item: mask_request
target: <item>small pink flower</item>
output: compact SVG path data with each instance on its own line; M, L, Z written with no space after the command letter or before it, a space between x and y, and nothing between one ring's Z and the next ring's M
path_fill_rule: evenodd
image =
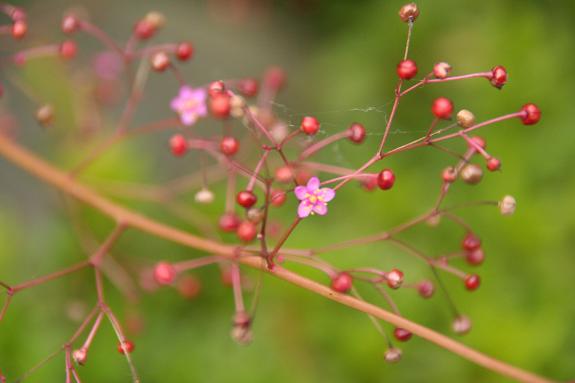
M335 196L335 191L330 188L320 188L320 180L316 177L312 177L308 182L306 186L297 186L294 191L297 198L301 201L298 208L298 217L303 218L315 213L321 215L327 214L327 202L331 201Z
M200 117L206 116L207 112L206 100L207 94L204 88L194 89L184 85L179 89L179 95L172 100L170 105L172 109L178 113L182 124L189 126L193 125L197 120Z

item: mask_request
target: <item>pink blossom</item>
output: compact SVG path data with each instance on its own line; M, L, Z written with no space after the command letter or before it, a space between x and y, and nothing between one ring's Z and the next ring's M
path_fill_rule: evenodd
M321 215L327 214L327 202L331 201L335 196L335 191L330 188L320 188L320 180L316 177L312 177L308 182L306 186L297 186L294 191L297 198L301 201L298 208L298 217L303 218L315 213Z
M183 85L179 91L179 95L172 100L170 105L172 109L178 113L182 124L189 126L193 125L199 117L204 117L207 113L206 98L207 96L206 91L202 88L196 89Z

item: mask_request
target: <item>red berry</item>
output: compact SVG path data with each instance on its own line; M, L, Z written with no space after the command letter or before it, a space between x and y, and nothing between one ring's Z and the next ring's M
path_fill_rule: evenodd
M162 72L166 70L170 65L170 60L168 56L165 52L158 52L153 55L151 59L151 63L152 69L153 69L158 72Z
M275 172L275 177L276 181L282 183L286 183L291 182L294 176L293 170L288 166L283 166L278 168L277 168Z
M266 72L264 76L264 82L266 86L271 89L276 91L281 89L285 84L286 80L286 76L284 70L278 67L270 67Z
M156 26L152 23L145 19L143 19L136 23L134 27L134 33L139 39L144 40L148 39L152 37L156 31Z
M202 286L199 280L193 276L187 275L179 278L177 286L178 291L182 297L188 299L192 299L196 298L199 294Z
M248 97L252 97L256 95L257 95L259 89L259 85L257 80L252 78L247 78L240 81L238 87L239 91L245 96Z
M417 285L418 294L419 293L421 297L426 298L426 299L431 297L434 293L435 289L433 282L426 280L421 282Z
M171 137L169 142L171 150L173 154L173 155L177 157L182 156L186 153L188 149L188 145L187 141L184 136L180 134L176 134Z
M181 61L186 61L190 59L193 55L194 51L192 44L188 42L182 42L177 45L176 50L176 57Z
M392 269L391 271L386 274L387 283L390 288L396 289L400 287L402 285L404 276L403 272L397 269Z
M348 129L348 136L349 140L353 142L358 144L363 142L366 136L366 131L363 125L359 123L353 123Z
M466 252L466 260L469 264L473 265L477 265L481 264L484 260L485 256L483 251L480 247L476 249L472 250Z
M467 251L471 251L480 248L481 244L481 239L472 233L470 232L468 233L467 233L462 242L462 248Z
M154 279L158 284L163 285L168 285L172 284L175 280L177 272L173 265L167 262L158 262L154 268L153 275Z
M524 125L531 125L535 124L540 120L541 116L541 111L534 103L529 103L524 105L521 109L521 115L520 117Z
M238 227L236 232L237 236L241 241L246 242L250 242L256 238L257 234L257 228L255 224L250 221L246 220L246 221L241 222Z
M27 31L27 23L23 20L17 20L13 23L12 27L11 32L13 38L16 39L21 39L26 35Z
M378 179L377 175L373 175L368 177L362 178L360 182L362 187L366 190L369 191L373 191L377 186L378 188L378 183L377 179Z
M472 291L477 289L480 285L480 277L476 274L470 274L465 277L465 286L467 290Z
M451 165L443 170L442 175L443 181L447 183L451 183L455 181L457 177L457 173L455 169Z
M79 22L77 18L73 15L66 15L62 20L61 28L63 32L68 34L71 33L75 32L78 28L79 26Z
M77 49L76 43L74 41L68 40L69 41L64 41L60 46L59 51L61 56L65 59L71 59L76 55Z
M227 232L235 232L238 227L240 223L240 220L236 214L232 213L225 213L220 217L219 222L219 226L222 231Z
M225 92L226 88L224 82L220 80L216 81L214 81L209 84L208 88L208 92L210 96L210 97L214 97Z
M350 291L352 287L353 279L350 274L345 272L341 272L332 278L331 284L331 288L335 291L341 293L346 293Z
M257 198L255 194L251 191L247 190L243 190L238 193L236 199L239 205L243 206L241 207L249 208L256 204L257 200Z
M224 93L220 93L212 97L210 101L210 110L213 116L217 118L224 119L228 118L230 116L231 108L230 96Z
M392 170L388 169L384 169L378 174L377 179L377 183L381 190L388 190L392 188L395 182L395 175Z
M453 111L453 103L448 98L440 97L435 99L432 105L432 112L437 118L444 119L449 119Z
M118 345L118 352L122 354L126 353L124 352L131 353L134 351L135 347L135 346L133 342L129 340L125 340L124 342L119 342Z
M239 142L236 138L229 136L227 136L222 138L220 142L220 151L224 154L228 156L231 156L235 154L239 149Z
M311 136L316 134L319 131L320 127L320 123L315 117L307 116L302 119L300 126L300 130L306 134Z
M488 170L492 171L496 171L500 169L501 167L501 162L499 159L492 157L487 161L487 166Z
M507 80L507 73L506 69L502 66L497 66L493 68L492 67L490 81L492 85L499 89L501 89L505 84Z
M396 327L394 330L394 336L398 341L402 341L403 342L407 341L412 337L412 333L404 328Z
M286 193L282 190L272 190L270 195L271 203L273 206L277 207L282 206L285 202L287 197Z
M411 79L417 75L418 70L415 61L408 59L400 62L397 67L397 72L398 76L402 79L407 80Z

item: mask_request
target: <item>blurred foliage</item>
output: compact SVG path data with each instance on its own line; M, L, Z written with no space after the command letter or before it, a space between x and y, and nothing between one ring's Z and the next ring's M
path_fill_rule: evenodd
M484 281L480 290L470 295L450 275L444 278L460 310L471 317L475 328L462 341L478 349L541 374L564 380L573 378L575 301L572 286L574 272L575 182L572 171L575 136L570 117L573 88L574 3L570 1L487 0L479 2L452 0L421 0L421 16L415 25L411 54L423 72L438 61L449 61L456 74L487 70L498 63L507 67L511 81L499 92L483 80L428 86L404 99L392 134L392 146L422 136L430 121L429 104L439 94L454 99L456 107L472 109L480 121L513 111L529 100L538 103L544 112L541 124L526 127L513 120L482 130L490 151L503 161L503 172L491 174L477 187L456 186L446 203L514 195L519 203L516 215L502 218L494 208L472 208L461 213L483 238L487 259L479 271ZM317 157L350 168L363 162L379 142L393 96L395 69L403 48L406 29L397 17L398 1L335 1L281 2L228 19L231 1L214 8L213 2L161 1L81 2L95 21L116 37L126 36L134 20L151 8L166 13L170 24L160 41L190 38L197 47L197 58L183 70L194 85L214 79L257 75L270 64L284 64L289 74L289 86L276 107L280 116L295 124L302 114L313 113L322 121L326 134L341 130L354 120L367 125L369 142L359 147L342 141ZM385 343L365 316L266 276L254 327L255 341L248 347L236 346L228 336L233 310L231 291L221 285L218 273L212 268L196 273L204 285L200 297L189 303L168 288L143 297L139 305L145 329L133 337L138 345L133 357L145 381L226 382L395 382L500 382L505 380L417 338L404 345L404 361L394 366L382 362ZM62 197L0 159L0 279L14 283L70 265L85 256L72 227ZM453 160L443 153L425 149L390 158L385 165L395 170L399 181L391 192L368 194L352 186L339 193L328 217L305 220L287 246L311 246L380 231L425 211L435 201L440 171ZM58 347L78 325L65 313L95 300L91 273L80 273L18 295L0 328L0 367L12 380ZM76 90L56 63L33 64L16 75L57 106L59 117L55 136L37 130L30 113L34 104L15 95L8 106L21 117L23 141L65 167L75 162L86 148L73 140L57 146L74 126L72 107ZM197 156L175 161L165 151L166 132L115 148L85 178L91 182L104 177L132 181L165 181L197 165ZM178 260L201 254L132 231L118 243L114 253L132 272L159 259ZM408 280L428 276L425 268L388 244L378 244L325 255L338 266L371 265L405 268ZM115 350L116 343L111 328L104 326L90 353L88 365L79 370L85 381L129 382L125 361ZM404 316L447 333L451 324L446 302L439 293L430 301L421 301L412 290L395 293ZM463 232L447 221L438 228L418 227L404 237L433 256L457 247ZM67 2L27 1L31 20L41 20L31 42L61 40L55 28ZM167 102L178 86L174 81L153 75L144 105L137 115L138 122L152 121L169 113ZM65 370L62 354L29 378L30 382L61 381ZM102 240L112 224L89 208L80 208L81 220ZM173 219L158 207L124 201L154 216L193 231L183 222ZM132 311L113 289L106 289L113 308L124 318ZM82 54L98 46L85 37L78 37ZM224 207L222 197L204 212L212 217ZM464 144L456 142L450 147L461 150Z

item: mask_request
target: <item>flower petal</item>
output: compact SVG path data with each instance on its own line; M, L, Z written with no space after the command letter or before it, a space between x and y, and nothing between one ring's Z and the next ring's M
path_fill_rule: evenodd
M305 200L307 197L308 191L306 187L304 186L298 186L294 189L294 193L296 197L300 200Z
M192 98L194 95L194 90L190 87L185 85L181 87L179 91L179 96L186 99L188 98Z
M309 204L307 201L303 201L299 204L298 209L298 215L300 218L304 218L310 215L311 212L313 208L313 205Z
M307 188L310 192L314 191L318 189L320 185L320 182L318 178L317 177L313 177L311 178L310 178L307 184Z
M193 125L196 121L197 119L197 117L195 113L186 112L180 114L180 119L183 125L189 126Z
M334 190L330 188L322 188L318 190L317 195L317 196L323 200L323 202L328 202L332 200L335 196L335 190Z
M328 209L327 208L327 204L320 202L318 203L316 203L313 207L313 211L319 215L323 215L327 214Z

